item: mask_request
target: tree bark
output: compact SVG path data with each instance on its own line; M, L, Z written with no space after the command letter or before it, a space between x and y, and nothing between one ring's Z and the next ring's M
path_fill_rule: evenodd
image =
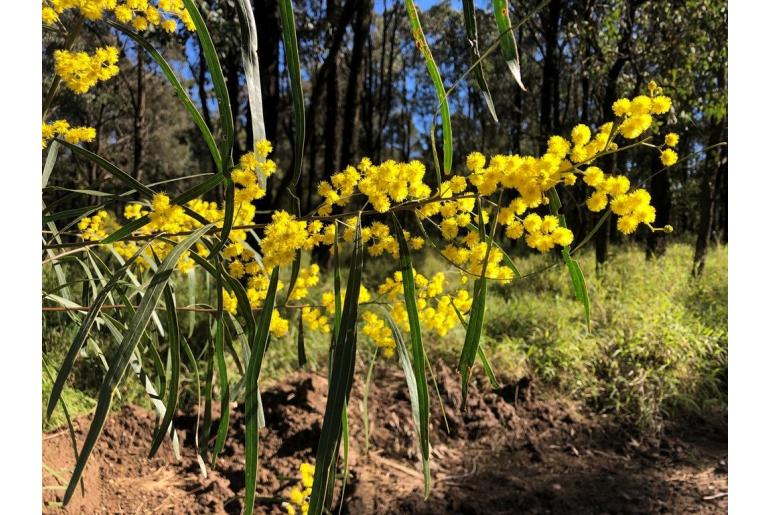
M547 140L553 133L555 121L554 117L558 104L558 92L559 72L557 58L559 29L561 10L561 0L551 0L548 10L544 15L545 49L541 95L540 118L540 149L543 153L547 146Z
M702 274L705 264L705 260L712 237L716 212L717 184L720 174L727 174L727 146L722 146L711 150L702 170L699 191L699 199L700 215L697 238L695 246L692 276L698 276ZM718 121L714 119L709 140L709 146L715 145L721 141L726 127L726 117Z
M280 105L279 74L279 46L281 39L281 28L278 9L278 4L276 0L253 0L257 33L258 57L260 72L260 81L263 104L263 113L265 125L266 138L275 144L277 140L278 116Z
M627 16L622 28L622 35L618 45L617 56L608 73L603 105L603 116L605 120L611 120L615 118L612 105L618 96L617 92L618 80L623 68L630 58L630 45L637 6L641 5L642 1L631 1L628 6ZM597 272L602 269L607 260L610 237L615 216L611 214L604 226L597 232L595 243L595 255ZM613 173L617 165L617 155L613 154L604 160L606 173Z
M671 195L671 183L668 168L654 174L651 180L650 191L652 203L655 207L656 211L656 215L655 226L662 227L671 223L671 208L672 204ZM655 257L662 257L665 253L668 240L667 235L656 232L650 231L647 236L646 241L646 259L649 260ZM657 154L651 154L652 158L647 160L649 169L654 170L660 168L660 163L657 159Z
M361 0L357 5L357 10L353 26L353 44L350 63L348 84L346 93L342 132L341 167L352 163L352 160L358 158L359 124L359 98L361 94L362 86L364 47L368 38L372 14L371 0Z
M144 117L145 111L144 67L144 51L137 51L136 80L136 108L134 113L133 128L133 163L132 174L137 180L141 182L143 178L143 170L142 166L145 123Z

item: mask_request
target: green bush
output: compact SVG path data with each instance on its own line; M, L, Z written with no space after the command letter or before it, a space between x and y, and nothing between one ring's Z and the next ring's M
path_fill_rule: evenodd
M503 295L489 296L485 331L486 343L496 356L514 354L507 361L522 363L539 381L585 401L599 411L612 413L643 431L659 431L666 421L680 421L695 416L721 428L726 424L727 390L727 247L715 248L710 255L703 276L695 280L690 274L693 247L673 243L664 257L646 262L643 250L633 247L619 250L600 277L592 269L593 256L585 254L582 260L592 308L590 329L585 325L583 308L574 298L567 272L562 265L503 288ZM544 258L532 257L521 261L522 272L543 266Z

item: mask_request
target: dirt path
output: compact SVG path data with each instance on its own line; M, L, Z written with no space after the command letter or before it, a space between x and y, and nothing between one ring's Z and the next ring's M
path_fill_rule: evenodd
M658 447L640 444L599 418L566 401L538 399L526 383L511 385L493 393L480 378L481 389L472 388L467 413L460 413L456 375L447 366L437 366L437 378L446 410L447 428L435 398L432 407L432 454L433 490L428 500L422 500L422 479L415 450L409 404L402 375L394 369L376 375L369 400L370 444L366 455L361 411L362 387L357 384L350 405L351 439L350 473L342 513L496 514L519 513L609 514L614 513L725 513L727 509L727 442L698 438L664 438ZM111 416L84 476L85 497L78 491L67 513L240 513L243 491L243 415L236 410L225 449L207 479L201 476L194 452L195 415L176 417L182 447L182 462L176 462L167 443L151 461L147 457L155 416L140 408L126 407ZM296 372L281 385L263 392L267 427L261 431L258 513L280 513L280 502L292 484L301 461L310 461L319 436L327 384L322 376ZM68 433L43 434L43 467L44 501L57 501L74 462ZM87 418L76 421L80 442L88 426ZM44 513L63 513L61 509L47 507Z

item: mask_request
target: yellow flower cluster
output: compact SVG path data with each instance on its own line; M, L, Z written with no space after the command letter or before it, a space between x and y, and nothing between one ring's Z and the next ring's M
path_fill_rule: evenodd
M244 154L239 161L239 166L235 168L231 171L231 177L235 184L239 186L235 194L236 205L238 206L242 203L248 203L263 198L267 192L260 186L258 174L260 174L266 178L270 176L276 171L277 167L274 161L265 157L273 150L270 143L265 140L261 140L257 145L257 151Z
M49 124L44 122L42 125L42 148L46 148L49 141L56 136L63 137L66 142L73 144L77 144L83 142L92 142L96 137L96 131L94 128L85 126L71 127L66 120L57 120Z
M652 115L662 115L668 113L671 108L672 102L670 98L661 94L661 90L654 81L649 84L649 89L652 96L642 95L637 96L632 99L621 98L614 102L612 107L615 115L620 118L619 132L627 139L636 139L651 126L653 121Z
M289 331L289 323L287 319L282 318L278 309L273 309L269 328L270 333L274 336L279 337L285 336ZM232 315L236 315L238 311L237 299L234 294L225 289L223 292L223 309ZM255 306L251 295L249 295L249 299L252 309L256 309L260 306ZM254 292L254 289L251 289L246 292ZM261 299L264 300L264 295Z
M43 2L43 22L48 25L52 24L59 19L58 15L70 9L78 9L81 15L92 22L101 19L104 15L104 11L109 11L115 8L116 0L48 0Z
M667 167L673 166L678 160L678 155L676 151L671 148L677 146L679 141L679 136L675 133L667 133L664 140L664 145L670 148L662 149L660 159L663 165Z
M333 175L330 182L325 181L321 182L318 188L318 194L325 200L317 212L323 216L330 214L334 205L345 207L356 193L356 189L367 198L375 210L381 213L387 212L391 207L393 203L401 203L408 200L424 198L430 196L431 190L423 181L425 173L425 167L420 161L412 161L408 163L402 163L389 160L379 165L374 165L369 158L363 158L356 168L349 166L343 171Z
M276 211L272 217L272 222L264 229L264 236L260 243L264 264L267 269L271 269L277 266L283 266L291 264L294 259L296 251L300 249L309 250L318 242L308 230L308 222L297 220L295 216L285 211Z
M331 329L329 322L329 318L321 313L321 311L317 308L306 306L302 308L302 320L305 328L312 331L318 331L324 334L330 333Z
M362 242L371 256L375 257L387 253L395 258L399 258L399 247L397 238L390 233L390 227L384 223L378 222L373 222L371 226L363 227L361 231ZM409 231L404 230L403 233L409 247L417 251L424 246L424 239L420 237L411 235ZM343 239L349 242L353 241L355 233L354 224L356 219L352 219L344 235Z
M336 312L335 299L335 294L331 291L327 291L322 293L321 303L330 317L334 316ZM371 301L371 295L364 285L361 285L359 292L359 305ZM344 306L345 293L344 289L341 293L341 301Z
M467 290L459 289L452 294L444 294L446 286L445 273L438 272L429 279L421 274L413 271L416 291L416 300L421 329L432 332L438 336L444 336L459 323L455 307L462 313L469 311L472 300ZM391 313L397 325L408 331L410 327L406 307L403 301L403 274L398 271L378 286L378 293L384 296L394 304ZM385 347L385 333L379 329L379 322L373 318L369 321L365 319L364 333L370 332L381 338L382 342L375 341L380 347Z
M66 86L77 94L83 94L100 81L105 81L116 75L119 71L117 64L119 52L117 48L110 46L97 48L92 56L85 52L73 52L65 50L58 50L54 51L55 70Z
M484 266L485 258L487 261L485 277L502 281L505 284L514 278L513 270L503 263L504 254L501 249L493 245L489 251L487 259L487 243L482 241L477 231L472 231L460 238L460 245L449 245L445 247L442 253L448 260L465 271L475 276L481 276Z
M180 206L171 204L170 198L164 192L153 195L150 210L146 210L141 203L131 203L125 206L123 215L128 220L137 219L149 214L150 221L136 232L142 235L149 235L162 232L171 234L167 237L173 241L181 241L185 236L176 236L172 234L192 230L201 226L200 222L188 216ZM119 224L107 211L100 211L96 216L82 218L78 225L82 238L87 241L99 241L118 229ZM153 241L146 249L144 255L136 260L136 266L141 270L146 269L154 255L163 260L174 246L164 241ZM217 208L216 203L195 199L186 205L211 221L222 220L223 212ZM122 258L128 259L140 249L135 241L120 241L113 244L113 248ZM188 251L182 254L175 268L184 273L191 271L195 265ZM205 257L209 252L202 243L197 243L196 252Z
M391 330L384 320L372 311L364 311L361 316L363 322L362 331L364 335L368 336L373 343L383 351L383 355L387 358L392 358L395 354L396 348L396 344Z
M309 509L309 498L312 492L313 480L315 469L313 465L303 462L300 466L300 486L296 485L291 488L289 494L289 502L283 502L282 505L288 515L297 515L297 508L302 515L307 514Z
M587 168L583 176L584 182L595 190L587 200L587 206L589 210L598 212L604 209L609 202L611 211L619 217L617 225L618 229L625 234L630 234L635 231L640 224L645 224L649 226L654 222L656 213L654 207L650 205L651 195L645 190L640 188L629 193L630 185L629 179L622 175L606 177L603 171L596 166Z
M536 249L543 253L549 251L556 245L565 247L571 244L573 240L573 234L569 229L560 226L558 218L552 215L547 215L543 217L535 213L531 213L526 216L522 222L515 222L516 225L509 226L506 234L515 239L521 236L521 230L526 231L527 235L525 240L528 246Z
M296 280L295 285L290 297L291 300L299 300L307 297L310 288L318 284L320 279L320 269L318 265L313 262L309 267L300 269Z
M125 0L121 2L117 0L45 0L42 7L42 20L44 24L51 25L59 20L59 15L70 9L77 9L82 16L91 21L102 20L107 12L113 12L115 19L122 23L130 23L137 31L144 31L153 26L157 26L168 32L174 32L177 27L177 20L181 21L190 32L196 30L188 11L184 7L183 0L158 0L154 3L147 0Z
M139 31L147 30L151 26L158 26L170 33L175 31L178 25L174 18L179 19L189 31L196 31L189 13L185 8L182 0L157 0L157 7L147 0L126 0L122 3L115 6L114 11L115 18L122 23L131 23L134 28Z
M117 229L117 225L113 217L106 210L101 210L90 217L85 217L80 220L77 227L81 233L83 239L87 241L98 241L108 236L113 231Z

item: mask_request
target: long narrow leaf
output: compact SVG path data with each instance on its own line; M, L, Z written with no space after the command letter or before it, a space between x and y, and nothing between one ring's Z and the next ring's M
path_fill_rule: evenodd
M414 366L414 375L417 382L419 441L420 445L424 482L424 497L427 498L431 490L429 432L429 404L427 378L425 368L425 353L422 341L420 324L416 298L416 290L410 252L404 235L396 216L391 212L392 220L399 244L399 264L402 275L403 287L405 304L408 316Z
M69 149L75 154L85 159L94 163L133 189L141 193L150 198L154 195L154 191L138 181L135 178L104 158L80 146L71 144L62 139L57 138L57 141Z
M166 412L156 432L150 449L149 456L153 457L159 448L163 440L164 435L168 432L172 422L178 400L181 352L180 351L180 341L179 324L176 309L176 303L169 284L164 289L163 293L168 321L167 327L168 331L168 353L170 360L170 374L167 387L168 393L166 404Z
M146 51L158 65L166 78L175 90L177 96L192 117L194 122L199 129L207 146L215 164L219 169L221 166L221 157L215 141L205 121L190 97L187 90L179 81L170 65L156 49L141 35L124 25L111 20L106 20L109 25L122 32L132 39Z
M477 201L480 239L487 242L487 250L480 277L474 281L474 291L470 314L464 343L459 362L459 369L461 377L462 400L461 409L465 409L471 369L479 348L484 319L487 290L487 282L486 273L489 256L492 247L491 243L494 239L499 209L496 211L492 226L492 231L488 241L485 232L481 202Z
M433 57L422 29L414 0L406 0L405 4L413 35L416 45L423 56L438 99L441 113L442 123L443 149L443 172L446 176L452 172L452 159L453 153L452 130L450 113L444 84L437 65ZM437 181L440 183L440 174Z
M477 61L481 59L477 30L476 17L476 9L474 0L463 0L463 10L465 27L472 61ZM497 123L498 119L495 110L493 101L489 87L485 77L482 63L472 69L474 76L493 120Z
M224 349L225 330L223 318L219 318L216 324L215 345L214 350L217 367L217 374L219 379L220 397L220 418L215 443L210 460L212 467L215 465L217 457L224 446L229 427L230 411L230 397L227 368L225 360Z
M562 257L567 267L577 300L583 304L585 314L586 324L590 326L590 303L587 291L584 275L578 263L570 254L570 246L562 248ZM562 205L558 193L555 188L551 188L548 192L549 198L549 208L552 215L557 216L562 227L567 227L566 218L561 211Z
M161 294L169 280L172 272L178 261L187 250L213 226L207 225L196 230L171 250L159 267L144 295L135 315L131 319L120 345L111 359L109 369L104 378L97 397L97 405L93 419L62 502L67 504L74 493L75 489L107 418L115 389L123 377L136 347L145 330Z
M42 175L42 188L46 188L56 162L58 156L59 142L54 140L49 147Z
M514 79L521 89L527 91L522 82L520 61L517 47L509 14L509 5L508 0L493 0L495 18L501 38L501 46L503 56Z
M171 200L171 204L181 205L208 192L218 186L224 179L224 175L220 173L213 176L176 197ZM150 222L150 215L145 215L140 218L124 225L108 236L101 241L102 244L106 244L113 243L129 236L134 232ZM186 211L189 214L191 210Z
M497 380L492 367L488 360L481 344L478 345L477 354L493 389L499 389L501 386ZM455 305L453 300L449 300L458 318L467 332L468 324L459 309Z
M404 341L400 330L390 314L385 310L385 318L389 325L395 341L400 364L404 373L410 400L411 410L417 436L417 442L419 447L421 441L420 434L420 400L418 392L417 382L411 362L408 349Z
M112 291L118 284L128 269L138 257L142 255L150 242L149 241L128 259L124 265L114 272L111 278L92 302L91 307L87 313L60 367L51 391L46 412L47 419L51 416L75 361L96 319L99 315L102 306Z
M261 411L261 402L258 388L259 376L269 337L269 328L276 295L279 273L278 267L273 269L257 327L255 338L251 345L251 352L247 369L247 383L245 399L245 445L246 449L244 514L249 515L253 513L256 490L258 459L259 415Z
M289 73L293 106L295 131L293 170L290 191L294 195L302 171L305 140L305 108L300 66L300 62L296 31L293 8L291 0L278 0L285 51L286 64Z
M343 413L346 407L352 385L355 363L357 331L358 306L363 264L363 250L361 236L360 217L357 222L352 256L338 336L333 353L327 400L316 456L315 472L308 513L312 515L320 515L326 506L331 505L330 494L333 489L336 459L340 443Z
M248 95L253 137L252 148L256 148L256 143L266 137L262 100L259 64L258 57L258 45L257 30L251 2L246 0L237 0L235 3L240 26L241 44L241 52ZM266 177L260 171L258 175L260 187L265 188Z
M234 124L228 91L217 52L207 27L194 0L183 0L185 8L188 12L196 30L204 54L204 58L213 84L218 106L219 117L222 129L223 140L220 146L220 172L224 172L233 159L231 155L234 138Z

